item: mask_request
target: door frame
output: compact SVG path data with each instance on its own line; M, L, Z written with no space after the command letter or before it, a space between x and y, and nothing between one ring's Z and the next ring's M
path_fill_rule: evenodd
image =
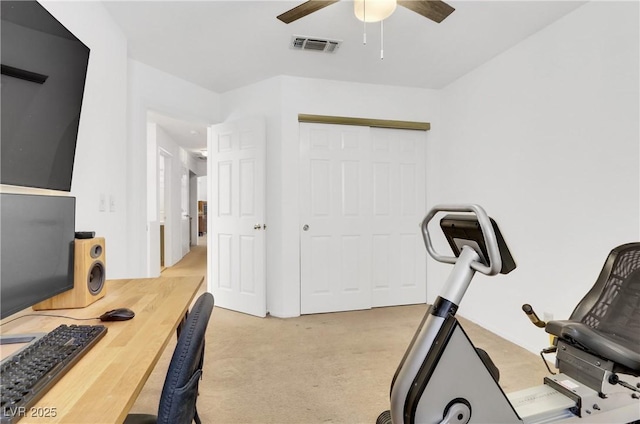
M144 197L146 206L145 220L140 222L141 229L146 227L145 244L138 247L146 249L144 271L139 277L160 277L160 262L158 253L160 249L160 218L158 214L158 184L157 180L158 166L158 149L156 124L150 118L150 114L159 114L164 115L187 122L195 122L208 126L211 121L205 114L200 116L196 113L189 113L168 105L146 99L138 109L140 116L144 116L144 130L140 129L140 134L145 136L146 141L145 150L146 180ZM133 208L130 212L134 214L138 213L138 209ZM208 177L204 174L199 176Z
M174 265L173 256L172 243L174 235L176 229L171 225L173 217L172 204L173 196L171 175L173 170L173 155L163 148L158 146L157 156L158 168L158 201L157 205L158 211L158 221L160 225L164 225L164 267L168 267ZM161 157L164 162L164 181L162 181L164 188L163 194L164 204L164 217L160 216L161 212L160 207L160 192L161 188L160 173L160 165Z

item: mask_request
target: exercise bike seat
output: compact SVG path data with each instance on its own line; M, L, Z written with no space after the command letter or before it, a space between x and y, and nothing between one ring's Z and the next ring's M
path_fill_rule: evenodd
M589 351L599 356L610 360L616 363L623 365L636 373L640 373L640 353L637 351L638 347L638 343L615 335L615 334L598 331L582 323L566 320L564 321L551 321L547 323L546 331L562 339Z
M617 247L611 251L595 284L575 308L569 320L553 321L548 322L545 328L547 332L581 349L626 367L636 375L640 375L640 243L630 243Z

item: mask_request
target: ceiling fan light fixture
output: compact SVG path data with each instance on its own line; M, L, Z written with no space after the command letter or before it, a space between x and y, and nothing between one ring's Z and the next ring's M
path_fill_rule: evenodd
M389 17L395 10L397 5L396 0L354 0L354 11L355 15L360 21L367 22L379 22Z

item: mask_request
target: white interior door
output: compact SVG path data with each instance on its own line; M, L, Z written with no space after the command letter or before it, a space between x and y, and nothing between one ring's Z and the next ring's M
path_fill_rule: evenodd
M319 124L300 124L301 168L300 182L301 194L301 314L371 308L371 218L372 192L366 188L371 163L368 145L369 127Z
M300 127L301 249L301 314L362 309L381 306L421 303L426 301L426 253L422 241L419 225L425 213L425 132L417 131L302 123Z
M217 306L262 317L266 316L265 239L265 154L266 136L264 119L256 118L211 126L209 130L208 143L208 202L208 285L216 300Z

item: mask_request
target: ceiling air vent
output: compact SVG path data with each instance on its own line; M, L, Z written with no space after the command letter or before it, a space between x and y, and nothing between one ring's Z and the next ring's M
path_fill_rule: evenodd
M327 53L334 53L339 47L342 41L336 40L324 39L316 37L298 36L293 35L291 42L291 49L302 50L319 51Z

